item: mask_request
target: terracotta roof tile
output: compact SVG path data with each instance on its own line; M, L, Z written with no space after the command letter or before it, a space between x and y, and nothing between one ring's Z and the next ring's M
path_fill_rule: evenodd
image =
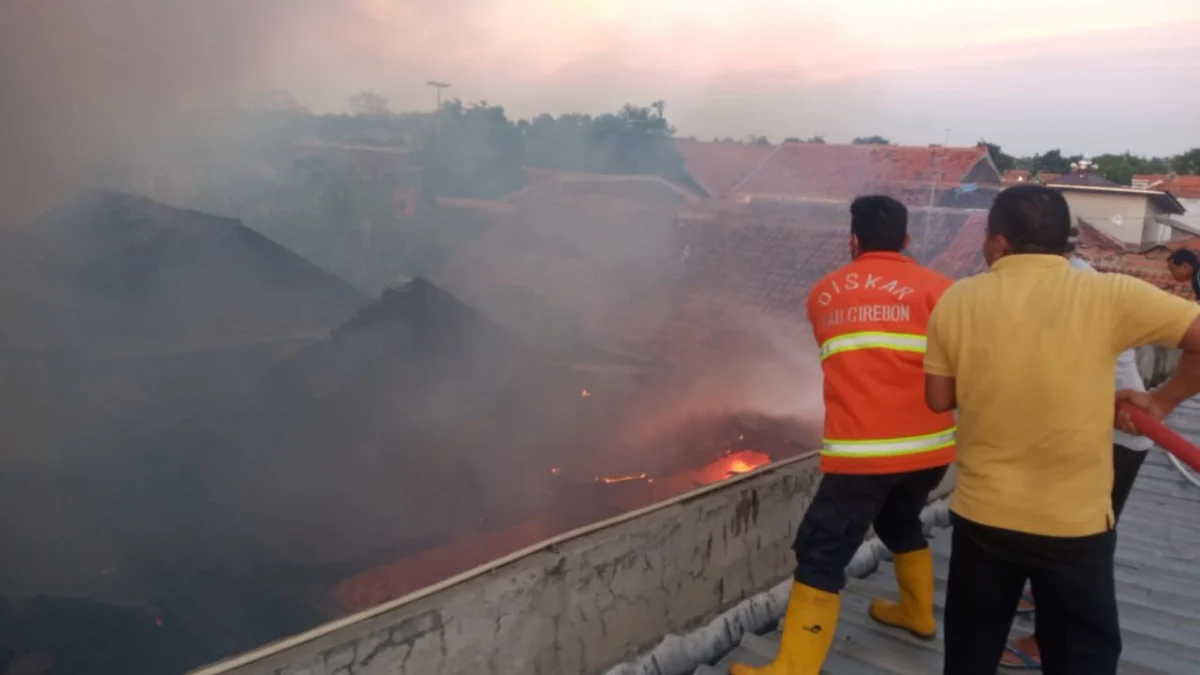
M739 195L777 195L845 200L867 192L877 192L882 185L893 184L905 185L937 183L952 185L964 183L975 166L987 156L986 148L915 147L789 143L783 145L734 192ZM993 173L991 182L999 183L999 177Z
M660 338L662 353L673 360L690 360L715 350L735 350L753 345L760 336L755 333L764 320L804 323L806 296L816 280L849 260L847 216L844 205L825 206L825 212L809 204L804 215L791 220L779 218L769 223L750 213L728 213L709 218L684 219L682 238L689 248L670 320ZM958 278L984 270L981 250L986 219L986 211L937 209L930 211L914 211L910 217L911 255L945 274Z
M1031 177L1030 171L1024 170L1011 169L1003 173L1002 182L1005 185L1010 185L1028 182Z
M1076 252L1080 257L1088 261L1097 271L1128 274L1139 278L1187 299L1195 299L1190 284L1186 282L1181 283L1173 280L1167 269L1166 259L1174 250L1185 247L1200 251L1200 237L1181 242L1155 246L1139 250L1116 241L1085 221L1080 221Z
M947 223L940 228L947 233L954 233L953 238L944 247L930 252L932 258L926 263L932 268L955 279L980 273L986 270L986 263L983 258L982 249L986 231L987 215L986 211L971 212L956 228L955 223Z
M720 142L712 143L690 140L680 140L675 142L677 149L684 159L685 167L694 179L714 197L720 198L728 196L736 187L775 152L777 146L731 142Z
M681 209L650 199L582 200L532 192L506 212L490 211L487 231L462 249L433 278L437 283L515 331L538 337L552 329L583 338L593 345L646 358L679 357L690 347L701 351L750 336L738 325L751 325L762 317L802 321L806 293L817 279L848 259L848 205L842 201L802 200L707 201ZM950 276L963 276L982 270L980 252L985 211L935 207L911 211L912 255Z
M1191 199L1200 199L1200 176L1186 175L1171 176L1164 174L1146 174L1133 176L1134 185L1144 183L1148 189L1165 190L1171 192L1176 198Z
M699 197L676 184L658 176L648 175L607 175L583 173L558 172L548 175L505 197L502 201L515 203L525 199L576 200L599 200L605 208L619 208L626 204L639 209L651 202L677 207L696 202Z

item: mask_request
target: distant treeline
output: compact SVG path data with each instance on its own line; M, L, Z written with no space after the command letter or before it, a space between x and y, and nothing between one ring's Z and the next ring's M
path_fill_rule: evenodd
M443 103L439 112L391 112L386 98L366 91L351 98L348 114L312 114L283 92L257 99L231 117L214 118L211 125L187 124L187 128L215 128L221 141L190 144L218 154L234 153L243 161L217 162L203 172L195 193L165 200L237 218L373 294L399 275L431 275L462 243L486 229L486 218L435 206L435 197L497 199L526 186L526 167L596 173L657 175L687 187L689 183L662 100L645 105L629 104L610 114L542 114L530 119L512 119L502 107L484 101L466 104L454 98ZM1200 173L1200 148L1169 158L1146 158L1126 153L1093 157L1099 171L1115 182L1126 184L1138 173ZM316 153L299 157L288 149L303 140L404 149L395 174L370 170ZM1001 171L1016 168L1045 173L1065 173L1080 156L1065 156L1057 149L1020 159L1005 153L1000 146L983 140ZM855 144L890 144L882 135L855 137ZM423 204L414 210L397 201L397 189ZM262 162L275 168L266 174L249 168ZM824 143L821 136L785 140ZM770 144L764 136L740 142Z
M350 98L352 114L312 115L280 93L244 112L242 125L257 141L308 136L331 142L408 148L413 151L423 174L423 191L429 196L499 198L524 186L524 167L611 174L636 174L659 175L674 181L685 181L683 161L672 142L675 129L666 120L664 102L656 101L644 106L628 104L616 112L597 115L579 114L539 115L531 119L511 119L504 108L484 101L466 104L455 98L443 103L439 113L390 113L385 97L367 91Z

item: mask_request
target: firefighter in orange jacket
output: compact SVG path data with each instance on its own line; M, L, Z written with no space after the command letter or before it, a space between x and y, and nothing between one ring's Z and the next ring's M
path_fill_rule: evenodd
M824 477L798 529L794 546L797 562L779 653L772 663L759 669L735 664L731 675L818 675L836 631L844 571L873 523L877 537L892 551L900 593L899 603L875 599L870 606L871 618L929 640L935 637L932 559L919 518L931 491L939 485L955 455L955 421L952 413L933 413L925 404L923 360L927 322L935 304L952 280L920 265L900 252L908 245L906 207L888 196L857 198L851 206L850 247L852 262L824 277L811 291L807 310L820 351L824 382L825 421L821 466Z

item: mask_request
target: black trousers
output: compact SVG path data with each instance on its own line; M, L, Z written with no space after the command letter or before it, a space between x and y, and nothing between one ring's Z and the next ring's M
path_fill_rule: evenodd
M1135 451L1120 445L1114 445L1114 484L1112 494L1113 509L1115 516L1119 518L1128 497L1131 492L1141 467L1149 451Z
M1025 582L1030 582L1036 604L1036 635L1045 675L1115 675L1122 645L1119 627L1113 563L1116 541L1115 529L1085 537L1048 537L986 526L952 514L954 527L946 602L944 675L995 675ZM1146 454L1114 445L1113 511L1120 515Z
M881 541L894 553L908 553L928 547L919 517L926 504L930 493L939 485L946 473L946 466L906 473L867 475L825 474L798 530L793 548L796 555L795 581L829 593L839 593L845 585L845 570L872 524Z

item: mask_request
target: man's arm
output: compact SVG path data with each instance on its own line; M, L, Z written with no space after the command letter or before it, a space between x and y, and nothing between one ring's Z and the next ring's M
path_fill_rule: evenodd
M946 376L927 374L925 380L925 399L928 406L932 411L938 413L950 411L956 408L957 404L956 397L956 385L955 378Z
M956 407L956 385L952 361L945 345L946 333L945 326L946 314L953 311L946 302L935 305L927 326L926 351L924 359L925 381L925 399L928 407L934 412L940 413L952 410Z
M1200 317L1192 321L1178 347L1183 351L1179 365L1176 371L1164 384L1154 391L1147 393L1134 390L1124 390L1117 393L1117 402L1127 402L1144 410L1160 421L1174 410L1183 401L1200 394ZM1118 428L1129 433L1139 433L1126 418L1118 416Z

